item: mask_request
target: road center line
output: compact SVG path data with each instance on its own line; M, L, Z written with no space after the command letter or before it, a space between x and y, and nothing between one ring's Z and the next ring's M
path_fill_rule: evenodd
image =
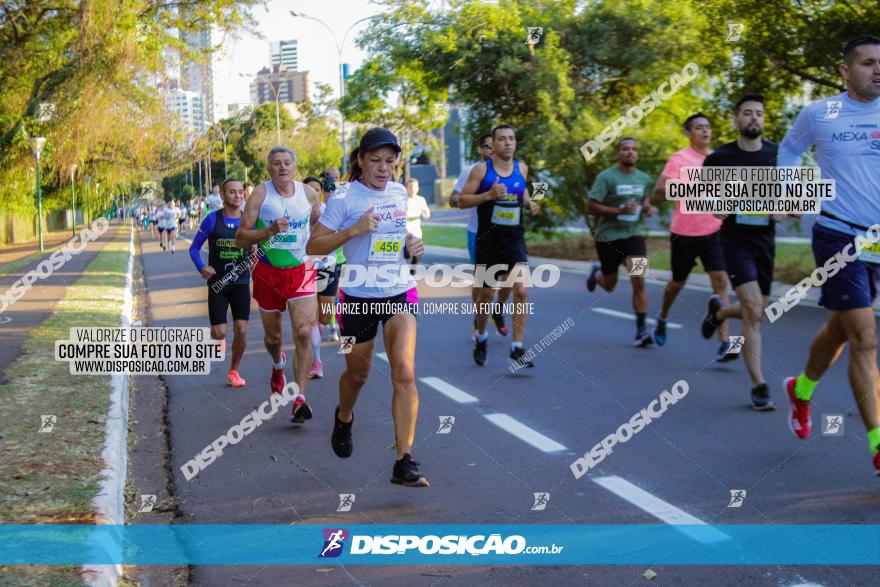
M568 449L565 446L545 436L504 413L485 414L484 416L487 420L530 445L546 453L564 451Z
M674 526L680 531L697 542L708 544L729 540L730 536L713 527L696 517L668 503L624 479L617 476L606 476L592 479L596 483L644 511L666 523Z
M479 401L478 398L436 377L424 377L419 380L437 391L458 403L474 403Z
M606 315L635 321L637 317L633 314L627 313L605 308L592 308L592 311ZM672 329L682 329L683 327L681 324L673 322L667 322L667 328ZM656 325L656 320L653 318L646 318L647 324Z

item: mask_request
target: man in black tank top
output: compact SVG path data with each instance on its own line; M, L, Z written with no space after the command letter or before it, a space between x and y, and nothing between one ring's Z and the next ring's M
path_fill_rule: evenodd
M464 208L477 207L478 223L475 247L475 287L480 287L476 315L477 332L473 357L477 365L484 366L487 356L487 323L494 294L492 279L512 281L514 302L512 343L509 356L518 367L534 367L533 363L525 358L523 342L527 317L527 291L521 272L529 270L522 213L526 208L534 215L539 213L540 207L530 198L527 187L528 165L514 159L516 140L514 129L507 125L499 125L492 130L493 152L492 158L474 166L458 197L459 207Z
M189 250L191 258L202 276L207 280L209 315L212 339L225 341L227 330L227 311L231 306L233 321L233 338L231 364L226 383L233 387L244 387L246 382L237 372L245 350L251 298L249 269L246 257L248 249L235 246L235 236L240 221L244 192L242 184L236 180L227 180L222 186L223 208L207 214L193 240ZM200 250L206 241L209 247L208 264L201 261Z

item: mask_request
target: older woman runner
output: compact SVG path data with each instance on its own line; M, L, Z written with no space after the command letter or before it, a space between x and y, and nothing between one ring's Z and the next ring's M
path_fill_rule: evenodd
M404 243L413 255L421 255L424 249L421 240L407 233L407 193L402 185L391 181L392 174L399 161L401 150L395 135L385 128L373 128L365 133L350 159L350 184L330 198L307 244L308 255L327 255L342 245L348 266L358 266L365 269L368 276L365 285L346 285L345 273L340 284L338 321L343 337L352 336L356 340L352 351L346 355L346 368L339 381L339 404L336 409L331 445L336 455L344 459L352 454L353 411L360 391L369 376L377 331L381 322L385 349L390 363L393 392L392 407L396 440L397 458L390 482L410 487L425 487L429 485L411 455L418 411L418 392L415 384L414 363L417 330L414 306L418 300L416 285L403 258ZM384 275L392 273L394 279L384 279ZM381 277L369 277L375 270Z

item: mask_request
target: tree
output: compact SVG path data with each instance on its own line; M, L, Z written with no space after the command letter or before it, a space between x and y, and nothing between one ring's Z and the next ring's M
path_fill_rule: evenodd
M52 203L54 193L69 180L71 165L77 164L81 175L88 175L115 192L161 171L179 167L188 154L179 148L180 136L173 131L173 121L163 109L162 96L155 90L164 73L168 51L203 60L206 55L194 55L177 33L192 34L211 26L227 32L251 23L247 12L258 0L138 0L126 3L113 0L6 0L0 9L0 107L0 182L11 190L3 194L4 207L32 210L33 162L27 147L27 136L43 135L48 139L42 166L48 205ZM40 121L37 116L40 103L54 103L57 109L52 121Z
M350 116L382 123L392 109L386 99L402 88L416 89L406 96L422 107L428 97L449 95L449 102L466 107L468 115L461 131L468 137L477 136L501 121L517 128L517 156L530 164L531 180L546 180L551 186L543 203L552 213L537 220L547 226L556 218L582 215L587 191L599 171L613 164L612 149L606 149L587 162L578 149L692 61L699 67L700 75L658 106L642 120L626 129L626 133L640 140L640 167L656 177L668 155L685 144L679 125L689 114L703 110L714 124L717 143L734 138L729 122L731 103L746 89L764 90L770 115L767 132L770 139L781 140L793 105L803 93L805 80L833 90L839 83L833 66L845 41L861 29L879 28L875 3L816 0L782 0L767 3L756 0L679 0L671 3L648 0L543 1L513 0L497 4L452 0L440 12L427 0L386 0L386 10L357 41L371 56L353 78L343 106ZM744 24L743 43L726 42L730 22ZM543 34L533 53L526 43L527 27L543 27Z

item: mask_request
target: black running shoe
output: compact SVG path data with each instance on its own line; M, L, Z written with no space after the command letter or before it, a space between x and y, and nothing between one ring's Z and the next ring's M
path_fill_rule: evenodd
M587 289L591 293L595 291L597 284L597 275L600 270L600 264L594 264L591 269L590 274L586 281L586 285Z
M307 420L312 418L313 414L308 404L303 396L299 395L294 402L292 410L291 419L292 423L302 424Z
M653 334L654 341L660 346L665 345L666 339L666 333L667 321L663 320L658 317L656 320L656 325Z
M766 383L761 383L752 388L751 393L752 408L759 411L770 411L775 410L775 404L771 399L769 389Z
M492 320L497 328L498 332L501 336L506 336L509 332L509 328L506 326L505 321L503 314L499 313L494 313L496 314L492 314Z
M401 459L395 462L391 479L391 483L411 487L429 487L428 481L420 472L418 467L419 463L413 460L409 453L405 453Z
M488 340L480 341L478 338L475 342L475 346L473 352L473 358L477 365L481 366L485 365L487 358L487 344Z
M522 347L518 347L513 349L510 353L510 359L517 363L521 367L534 368L534 363L530 360L525 359L525 352Z
M634 346L643 348L648 346L654 342L651 334L646 327L642 327L638 329L634 342Z
M702 322L701 327L701 333L704 339L709 339L721 323L716 318L716 312L722 308L722 303L720 298L718 295L714 295L709 298L707 313Z
M334 416L335 421L331 439L331 446L335 454L341 458L347 458L351 456L353 450L352 433L352 428L353 420L348 423L341 422L338 417L339 409L337 405Z
M716 356L715 361L721 363L733 361L737 359L740 353L729 353L730 343L725 341L721 343Z

